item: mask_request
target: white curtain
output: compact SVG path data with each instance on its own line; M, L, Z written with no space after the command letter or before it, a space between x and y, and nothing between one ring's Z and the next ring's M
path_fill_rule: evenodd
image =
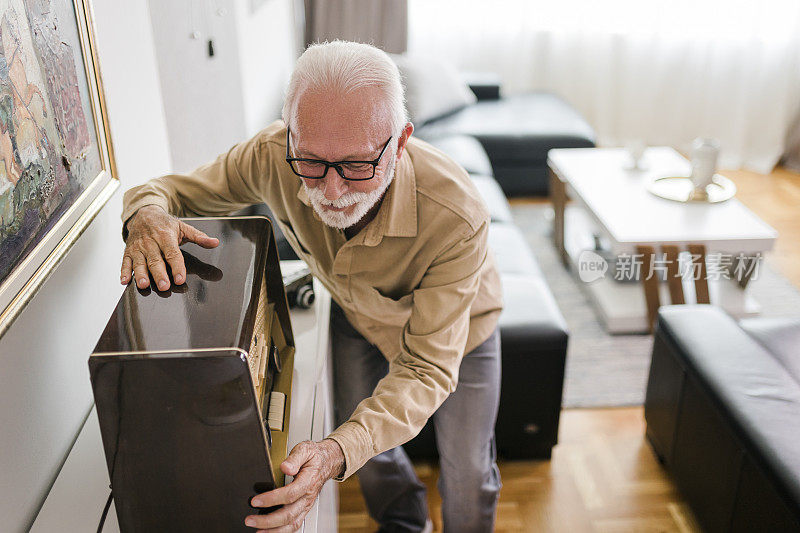
M467 71L492 71L500 74L506 94L540 89L554 92L575 106L596 129L601 144L612 145L641 138L652 145L670 145L685 151L696 136L715 137L722 143L722 165L768 172L782 155L788 127L800 106L800 0L409 0L409 54L436 55Z

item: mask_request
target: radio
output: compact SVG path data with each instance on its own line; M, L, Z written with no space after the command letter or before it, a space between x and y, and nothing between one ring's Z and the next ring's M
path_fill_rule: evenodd
M285 484L279 464L286 457L294 347L288 307L271 225L266 216L182 218L181 220L220 240L219 246L208 250L189 242L181 247L187 271L185 283L160 292L151 278L150 288L139 290L133 282L127 286L88 362L117 516L122 531L251 531L244 524L244 517L257 511L248 504L254 495Z

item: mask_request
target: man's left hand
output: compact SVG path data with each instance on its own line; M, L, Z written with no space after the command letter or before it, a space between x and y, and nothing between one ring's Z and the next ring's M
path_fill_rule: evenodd
M253 507L268 507L283 505L283 507L266 515L249 515L245 521L246 525L271 533L287 533L297 531L302 525L305 516L313 505L325 482L341 473L345 464L344 454L338 443L330 438L318 442L306 441L297 444L280 466L283 473L295 477L292 482L282 487L255 496L251 501Z

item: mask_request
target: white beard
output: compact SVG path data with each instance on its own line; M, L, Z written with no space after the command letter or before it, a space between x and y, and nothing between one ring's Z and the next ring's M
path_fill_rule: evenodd
M359 222L381 198L394 178L394 166L395 162L393 157L392 162L388 165L383 182L378 188L368 193L360 192L347 192L334 201L330 201L326 198L322 187L310 188L303 184L312 207L326 225L340 229L346 229ZM326 209L322 206L332 206L336 208L344 208L354 205L350 214Z

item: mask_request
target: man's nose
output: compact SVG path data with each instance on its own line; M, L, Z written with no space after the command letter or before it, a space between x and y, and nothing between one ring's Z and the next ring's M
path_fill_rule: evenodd
M329 167L323 180L324 194L327 200L331 201L335 201L345 193L347 188L347 182L338 173L334 167Z

